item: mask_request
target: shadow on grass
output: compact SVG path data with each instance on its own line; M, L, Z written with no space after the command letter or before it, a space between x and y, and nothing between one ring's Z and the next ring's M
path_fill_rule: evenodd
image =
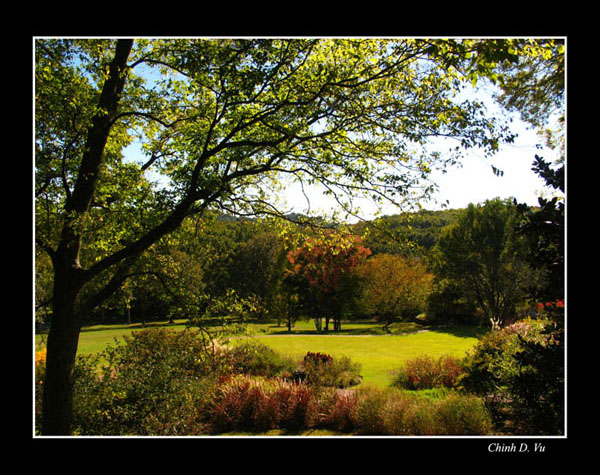
M371 324L364 327L344 329L342 324L342 330L338 331L333 330L317 332L316 330L302 329L294 329L290 332L285 328L271 326L265 335L292 335L347 336L370 335L375 336L392 335L404 335L429 331L439 333L446 333L461 338L478 338L490 331L488 328L478 326L466 325L438 326L430 325L400 325L386 330L383 325L375 325Z
M315 330L302 329L298 330L294 329L288 332L287 328L283 329L276 327L269 327L268 333L264 333L264 335L274 336L285 335L290 335L299 336L303 335L336 336L369 335L376 335L383 334L372 329L374 328L364 329L358 328L348 329L334 330L329 330L327 331L323 330L319 332ZM261 336L261 333L257 334Z
M81 332L94 332L110 330L143 330L153 328L173 328L186 326L186 321L176 321L172 323L165 321L159 322L136 323L128 324L117 324L95 325L81 328Z
M432 327L431 330L432 332L441 333L446 333L457 337L466 338L478 338L482 336L490 331L490 329L485 327L470 325L454 325L452 326L448 326Z
M373 322L347 321L349 322L342 322L342 326L341 330L334 330L331 328L328 330L323 329L319 332L314 328L293 328L290 332L286 326L270 325L264 334L269 335L316 335L325 336L327 335L336 336L369 335L375 335L386 334L381 328L381 325Z

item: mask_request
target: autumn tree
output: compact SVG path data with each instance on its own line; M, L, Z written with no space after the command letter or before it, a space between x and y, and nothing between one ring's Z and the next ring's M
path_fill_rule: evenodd
M288 253L289 268L287 279L295 282L304 304L313 317L317 331L321 331L323 316L325 320L325 331L329 331L329 321L333 318L334 330L341 330L341 319L344 306L353 300L351 280L353 275L352 270L371 254L371 251L360 244L361 239L357 236L346 234L342 234L334 231L321 233L317 238L309 238L298 248Z
M276 193L280 183L321 184L347 212L352 212L351 198L362 194L378 202L389 200L397 204L418 198L418 185L434 167L460 160L462 151L476 146L491 154L512 136L504 124L486 115L482 103L458 97L464 82L489 75L497 63L517 56L506 48L514 41L497 41L495 56L487 53L485 40L354 39L65 39L41 38L34 40L35 76L35 177L36 245L47 253L52 263L51 323L47 347L47 368L43 399L43 435L70 433L73 370L82 319L125 283L137 259L164 236L178 228L186 218L214 209L240 214L280 214ZM447 137L454 141L447 155L429 153L430 138ZM140 145L142 158L126 159L125 148Z
M377 254L360 264L356 269L356 273L360 280L359 305L365 315L370 315L385 323L386 327L398 318L414 317L425 309L428 295L431 291L433 276L420 261L390 254Z

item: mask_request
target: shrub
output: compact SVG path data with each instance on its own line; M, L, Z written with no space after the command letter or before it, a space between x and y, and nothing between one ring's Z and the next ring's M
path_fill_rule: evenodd
M77 358L74 376L74 406L73 421L75 433L86 435L156 435L191 434L202 431L201 412L207 403L206 399L214 383L207 361L203 357L204 345L195 332L189 331L178 332L161 329L153 329L133 333L131 337L125 338L125 344L114 346L97 355Z
M352 432L355 428L355 422L356 418L355 413L357 405L357 399L355 391L334 391L331 398L323 403L324 407L324 412L321 421L322 425L330 429L345 433Z
M438 400L436 413L439 423L439 427L444 431L439 433L441 435L479 435L488 434L491 428L491 419L485 408L483 401L478 397L471 395L461 395L454 393L444 398Z
M430 398L407 393L392 389L370 388L357 389L353 408L350 412L353 430L360 434L381 435L477 435L488 434L491 427L491 419L482 400L473 395L463 395L455 392L451 392L440 398Z
M214 401L212 405L212 417L211 422L213 430L217 432L227 432L233 430L267 430L276 426L279 418L278 407L274 406L267 396L265 389L264 381L241 376L232 378L227 382L219 387L214 397Z
M370 387L349 391L328 390L314 393L309 385L278 379L268 379L237 375L222 383L215 391L210 414L210 422L213 433L220 433L241 430L245 431L260 432L278 428L293 431L304 430L314 427L320 427L341 432L368 435L480 435L489 433L491 426L490 417L481 399L475 396L450 392L438 398L425 397L396 390Z
M528 341L519 336L520 349L513 357L519 369L517 373L505 383L512 398L513 417L518 423L519 432L539 434L563 434L564 427L564 331L553 323L549 321L541 333L544 339L540 341Z
M296 369L290 376L292 379L304 381L316 388L325 387L346 388L361 383L361 378L360 374L361 365L357 363L353 363L349 357L345 356L335 359L329 355L325 354L308 352Z
M384 389L372 387L357 389L357 403L356 408L352 415L353 426L355 427L358 433L369 435L386 434L384 422L384 408L388 400L388 392Z
M281 418L280 423L280 428L291 430L300 430L304 428L312 428L318 421L318 413L319 405L316 396L311 387L301 383L285 382L280 382L278 387L275 392L275 396L279 402Z
M443 387L450 388L454 387L460 374L463 372L461 364L457 359L451 356L447 355L441 357L437 360L429 356L424 355L407 361L403 367L397 370L393 385L406 389L413 390L419 390Z
M498 331L487 334L469 354L465 362L465 374L459 378L459 387L484 397L497 425L505 424L504 430L520 433L533 434L559 434L563 432L564 386L564 346L562 341L563 331L552 321L525 319Z
M254 340L249 340L232 346L228 351L228 356L230 368L233 373L240 374L248 374L257 376L274 377L293 371L294 367L293 360L282 355L265 345Z
M295 383L278 379L270 381L260 378L251 377L244 375L237 375L225 382L216 390L210 413L210 421L213 432L219 433L237 430L256 431L264 431L277 428L292 430L299 430L311 427L317 422L317 402L310 388L303 383Z

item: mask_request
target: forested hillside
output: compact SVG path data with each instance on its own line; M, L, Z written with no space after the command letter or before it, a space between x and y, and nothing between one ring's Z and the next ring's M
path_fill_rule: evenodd
M375 253L382 253L419 255L432 249L436 242L443 227L456 222L458 217L462 210L458 209L450 209L437 211L425 210L417 212L385 216L372 221L361 222L353 226L354 233L364 236L366 245Z

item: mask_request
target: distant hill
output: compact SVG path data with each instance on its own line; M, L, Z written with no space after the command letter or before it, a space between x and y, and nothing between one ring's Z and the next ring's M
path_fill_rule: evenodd
M375 253L408 254L420 254L425 253L434 247L439 237L442 228L457 221L463 209L449 209L436 211L424 210L416 212L385 216L369 221L364 221L351 225L350 229L357 235L363 236L365 245ZM224 214L220 214L216 220L224 224L237 222L256 223L256 217L241 217ZM290 221L301 224L310 218L302 214L292 213L284 217ZM325 225L325 221L321 221L320 225Z
M435 246L442 228L456 222L463 211L462 209L449 209L436 211L424 210L418 212L384 216L375 220L358 223L352 227L355 233L364 236L365 244L375 253L388 253L419 254L428 251Z

